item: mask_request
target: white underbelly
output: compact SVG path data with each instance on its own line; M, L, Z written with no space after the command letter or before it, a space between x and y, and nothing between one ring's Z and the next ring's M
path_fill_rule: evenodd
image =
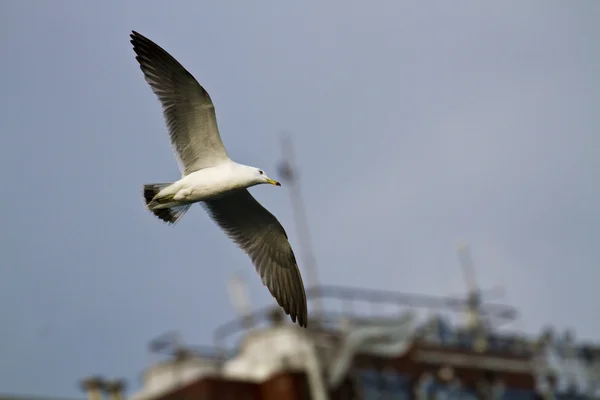
M178 182L181 186L173 198L177 202L192 202L205 201L222 195L230 191L235 188L225 180L223 174L218 171L204 170L200 170L184 177Z

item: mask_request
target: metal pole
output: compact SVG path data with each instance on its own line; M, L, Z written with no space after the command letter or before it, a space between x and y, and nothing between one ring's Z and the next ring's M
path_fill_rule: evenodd
M313 311L317 317L321 317L322 305L322 301L318 284L316 261L312 250L305 209L296 171L294 161L295 160L293 148L291 141L287 136L282 135L282 147L283 159L279 166L279 172L282 178L289 186L292 206L297 234L307 276L307 280L314 297L313 304L314 304Z

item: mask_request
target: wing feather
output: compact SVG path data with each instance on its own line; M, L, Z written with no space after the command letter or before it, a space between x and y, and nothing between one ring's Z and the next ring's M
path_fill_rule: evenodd
M151 40L133 30L130 37L137 60L146 80L161 102L164 116L172 145L179 161L181 172L186 175L197 170L217 165L229 159L218 130L214 105L208 93L184 67L167 52Z
M237 245L249 255L263 283L269 290L278 303L291 318L293 322L297 321L300 326L307 327L307 304L305 290L295 256L288 239L286 232L274 215L261 205L247 190L243 189L206 202L203 205L211 217Z

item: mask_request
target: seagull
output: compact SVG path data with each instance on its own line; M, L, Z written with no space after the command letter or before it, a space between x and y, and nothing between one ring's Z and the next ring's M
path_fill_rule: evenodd
M262 169L234 162L229 157L218 131L214 105L208 93L184 67L164 49L136 31L132 31L130 37L136 57L146 81L161 103L172 146L183 178L171 183L156 183L143 185L143 195L148 209L158 218L171 225L179 221L194 203L200 203L212 219L250 258L263 283L293 322L297 322L302 327L307 328L307 303L305 289L295 256L284 229L275 216L260 204L246 188L262 184L281 186L278 182L268 177Z

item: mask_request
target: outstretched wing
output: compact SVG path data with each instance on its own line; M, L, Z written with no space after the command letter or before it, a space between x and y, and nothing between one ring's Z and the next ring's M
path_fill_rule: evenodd
M174 150L178 156L181 172L185 175L200 169L217 165L229 159L218 130L214 106L209 95L204 89L186 69L166 51L149 39L132 30L131 41L138 62L146 80L161 102L166 123Z
M284 229L274 215L262 206L247 190L243 189L203 203L205 208L211 217L226 233L229 237L249 255L263 283L270 291L279 304L291 318L293 322L297 321L300 326L307 327L307 304L305 290L299 269L292 249Z

